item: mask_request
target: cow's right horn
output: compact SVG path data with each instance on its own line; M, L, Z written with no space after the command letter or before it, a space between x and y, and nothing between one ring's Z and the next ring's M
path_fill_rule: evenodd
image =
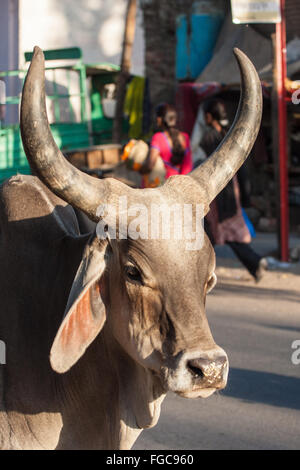
M92 220L97 221L96 211L100 203L106 203L111 200L111 194L119 193L124 194L128 191L128 187L116 180L111 179L99 180L85 174L69 163L58 148L51 133L46 111L45 90L44 55L40 47L35 47L30 67L23 88L21 105L20 128L24 149L29 162L32 169L54 193L73 206L85 212Z
M253 65L246 55L235 47L234 51L240 70L242 85L240 101L236 117L229 132L214 153L201 165L189 174L196 179L206 191L206 195L208 204L212 201L233 177L246 159L256 139L260 126L262 111L262 97L261 84L257 73Z

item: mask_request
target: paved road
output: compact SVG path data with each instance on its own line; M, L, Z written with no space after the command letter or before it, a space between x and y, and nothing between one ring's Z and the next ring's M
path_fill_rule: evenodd
M291 358L293 352L291 345L293 341L300 338L300 276L296 273L267 273L263 280L257 285L252 282L247 274L233 261L228 268L228 260L224 260L224 267L219 267L217 272L219 280L218 286L208 298L207 309L210 325L216 341L227 351L231 365L227 389L206 399L190 400L181 398L173 394L169 394L163 403L160 421L155 428L143 431L133 449L172 449L300 449L300 365L293 365Z

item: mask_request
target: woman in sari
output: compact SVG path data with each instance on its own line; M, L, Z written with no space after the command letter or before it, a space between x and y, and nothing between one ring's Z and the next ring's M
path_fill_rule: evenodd
M175 108L167 103L163 103L156 108L156 122L158 129L158 131L154 133L150 143L150 151L140 171L143 175L149 173L154 167L159 156L164 163L166 172L165 179L169 178L170 176L189 173L192 169L192 159L190 147L190 140L188 134L181 132L176 128L177 116Z

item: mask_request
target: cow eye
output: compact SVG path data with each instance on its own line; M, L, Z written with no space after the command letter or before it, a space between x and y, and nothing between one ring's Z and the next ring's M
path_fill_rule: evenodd
M125 265L125 274L128 280L132 282L137 282L141 284L142 284L142 278L140 272L135 266L131 265L127 265L126 267Z
M217 280L217 277L215 273L213 273L211 277L209 279L207 283L207 288L206 293L208 293L213 289L216 284Z

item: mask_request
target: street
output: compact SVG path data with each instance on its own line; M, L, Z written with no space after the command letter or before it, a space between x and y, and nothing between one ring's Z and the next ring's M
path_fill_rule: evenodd
M291 346L294 340L300 340L300 286L299 263L287 271L268 271L260 283L256 285L247 273L236 260L229 256L222 258L218 257L217 268L218 284L207 299L207 313L212 332L217 343L225 349L229 357L230 368L228 384L225 390L206 399L187 400L170 393L163 403L161 416L157 426L142 433L132 449L205 450L243 450L300 449L300 365L293 365L291 358L294 351Z

